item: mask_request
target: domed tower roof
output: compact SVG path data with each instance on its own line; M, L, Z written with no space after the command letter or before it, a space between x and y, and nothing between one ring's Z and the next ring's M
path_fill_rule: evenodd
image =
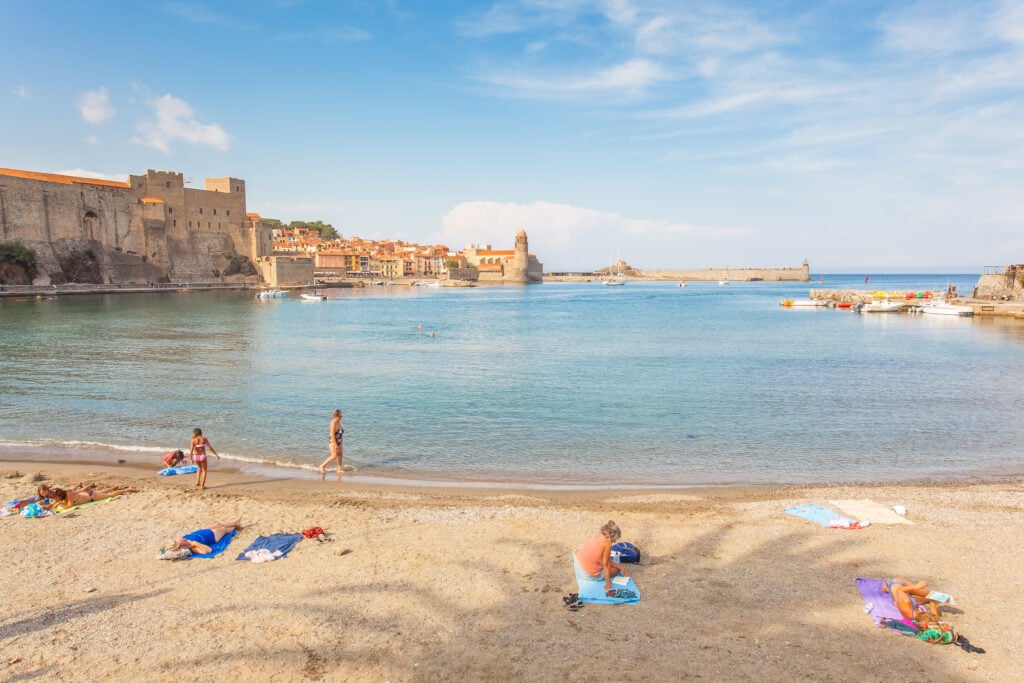
M527 235L525 229L521 229L517 232L516 237L518 238L522 237L523 238L527 237Z

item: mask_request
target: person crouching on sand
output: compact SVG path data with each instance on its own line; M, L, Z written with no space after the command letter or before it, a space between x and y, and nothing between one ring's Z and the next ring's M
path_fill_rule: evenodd
M882 589L890 594L893 604L906 619L915 620L921 615L927 613L921 603L926 603L933 617L939 618L939 611L937 603L933 600L927 597L930 592L927 581L913 583L901 578L895 578L884 583Z
M183 451L179 449L171 452L165 455L162 461L165 468L175 468L185 460L185 455Z
M611 546L621 538L620 527L613 521L609 521L596 533L587 540L574 555L574 563L577 575L584 574L586 579L595 581L603 579L605 591L611 590L611 579L620 573L625 577L629 576L625 569L619 564L611 561Z
M190 447L190 457L194 463L198 466L196 484L202 490L204 490L207 476L207 448L220 460L219 455L209 441L202 433L201 428L196 428L192 431L193 436Z

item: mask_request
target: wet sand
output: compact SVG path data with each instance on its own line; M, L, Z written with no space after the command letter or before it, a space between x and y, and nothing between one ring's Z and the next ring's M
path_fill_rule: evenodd
M194 475L162 477L136 464L0 461L0 501L32 495L38 480L53 484L130 484L142 490L112 501L44 519L0 518L0 557L7 586L0 610L0 671L3 679L26 680L77 671L115 680L441 680L903 680L1018 681L1022 650L1016 621L1024 602L1024 478L932 484L761 487L652 491L559 491L430 486L394 486L243 473L214 461L205 493L194 489ZM947 619L988 654L969 654L954 646L934 646L873 627L853 580L858 577L924 579L957 597ZM571 563L572 550L610 518L644 554L632 573L644 599L636 606L588 605L576 613L563 609L561 597L576 590ZM793 505L855 498L906 506L912 525L875 525L859 531L825 529L782 512ZM171 538L240 515L247 526L219 558L171 562L155 560L157 548ZM331 542L303 541L284 559L262 565L234 560L260 534L298 531L316 525L328 530Z

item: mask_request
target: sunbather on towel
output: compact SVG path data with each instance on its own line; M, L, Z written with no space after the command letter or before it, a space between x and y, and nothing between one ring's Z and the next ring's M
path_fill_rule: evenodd
M37 490L37 495L42 499L48 498L52 501L43 507L47 509L52 509L56 507L62 507L67 508L90 502L98 501L124 494L137 492L137 489L129 487L115 487L104 489L87 488L81 489L64 489L57 487L50 487L42 483Z
M893 603L905 618L913 620L927 611L921 606L925 602L935 618L939 616L938 606L935 601L927 598L929 591L927 581L913 583L901 578L895 578L883 584L883 590L889 593Z
M621 537L621 530L614 521L610 521L582 545L575 555L576 560L585 573L596 580L604 579L606 591L611 589L611 579L621 573L624 577L628 577L628 573L618 564L611 561L611 545Z
M199 530L188 534L178 539L173 539L164 547L164 551L174 551L183 548L187 548L192 552L198 554L206 554L212 551L211 547L223 538L227 533L243 528L240 518L232 522L226 523L217 522L209 528Z

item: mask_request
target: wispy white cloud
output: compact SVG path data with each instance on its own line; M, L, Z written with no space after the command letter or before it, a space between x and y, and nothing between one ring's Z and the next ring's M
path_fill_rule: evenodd
M19 85L12 90L12 94L21 99L28 99L29 95L29 90L27 86L23 85Z
M138 134L133 138L133 142L155 148L169 155L172 141L179 139L191 144L211 146L221 151L229 150L231 143L231 136L217 124L204 124L197 120L193 109L188 103L169 94L147 102L155 113L155 119L139 123L136 128Z
M120 182L124 182L128 180L128 174L106 174L79 168L57 171L57 175L65 175L84 178L90 178L100 180L106 180Z
M299 32L283 34L275 38L275 42L286 42L290 43L301 42L337 43L350 42L361 42L370 40L371 36L368 32L354 27L340 26L341 27L324 28L306 32Z
M671 79L672 75L656 63L649 60L637 58L604 68L560 75L544 74L528 74L512 71L479 74L480 79L506 89L510 95L551 99L563 99L584 94L602 94L617 93L630 97L639 95L657 84Z
M105 86L96 90L88 91L81 94L78 101L78 108L83 119L89 123L100 124L113 118L116 112L110 102L109 94Z
M195 3L175 2L168 2L163 5L164 11L171 15L190 23L205 25L214 25L235 30L253 30L254 26L246 21L213 12L204 5Z

